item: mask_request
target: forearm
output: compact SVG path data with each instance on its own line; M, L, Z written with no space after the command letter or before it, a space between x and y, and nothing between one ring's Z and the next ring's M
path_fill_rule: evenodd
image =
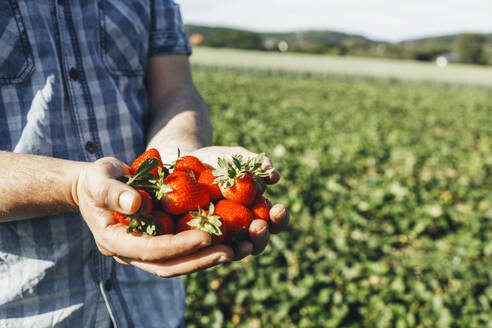
M0 161L2 168L0 172L0 222L26 219L70 211L74 211L77 207L72 197L72 187L80 169L85 163L71 161L42 156L26 154L17 154L5 151L0 151Z
M178 146L182 154L185 154L200 148L210 145L213 131L209 116L207 105L194 86L192 85L183 88L173 94L152 103L151 113L153 114L150 119L148 146L156 148L164 155L164 161L170 161L175 159L177 155L177 150Z

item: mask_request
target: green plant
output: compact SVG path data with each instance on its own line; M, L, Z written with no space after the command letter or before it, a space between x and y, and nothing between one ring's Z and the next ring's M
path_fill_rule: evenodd
M280 183L266 193L273 203L282 202L290 209L293 219L287 231L271 238L270 244L262 255L194 274L185 278L188 301L186 319L189 327L257 327L261 322L266 327L485 327L492 321L492 101L487 88L466 88L383 82L345 81L215 72L196 70L195 81L209 105L215 128L215 144L224 145L240 144L254 151L267 153L282 175Z

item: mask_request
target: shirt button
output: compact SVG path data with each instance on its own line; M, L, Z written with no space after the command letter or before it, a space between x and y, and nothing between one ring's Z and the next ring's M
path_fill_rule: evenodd
M112 284L111 284L110 280L106 280L104 283L104 289L109 292L112 288Z
M85 147L86 151L92 154L95 152L95 146L93 142L89 141L85 144Z
M69 75L71 79L75 81L78 80L79 77L79 73L77 69L73 68L71 68L69 72Z

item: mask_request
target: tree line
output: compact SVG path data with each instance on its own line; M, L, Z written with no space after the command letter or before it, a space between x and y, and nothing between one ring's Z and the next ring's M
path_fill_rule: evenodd
M433 61L438 57L444 55L450 60L463 63L483 65L492 64L492 35L469 33L436 37L417 40L411 40L395 43L371 40L363 36L329 31L307 31L287 33L261 33L245 30L188 25L184 28L190 37L200 35L198 44L211 47L271 51L285 51L301 53L326 54L345 56L357 56L402 59L410 59L422 61ZM282 42L282 47L278 46Z

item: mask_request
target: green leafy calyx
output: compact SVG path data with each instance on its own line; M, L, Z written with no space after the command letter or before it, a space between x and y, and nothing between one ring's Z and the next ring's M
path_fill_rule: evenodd
M213 215L215 209L213 203L210 203L208 211L200 208L199 207L198 211L194 211L190 212L193 218L187 222L188 225L194 227L199 230L204 231L210 234L222 235L221 227L222 223L220 219L221 217L217 215Z
M256 157L245 160L242 155L234 155L231 162L227 162L224 158L219 158L218 161L219 168L211 172L217 177L214 181L214 183L219 185L224 188L229 188L233 186L235 179L242 178L249 173L253 175L260 187L264 186L265 184L262 178L267 177L275 170L272 168L265 170L261 167L266 155L262 153Z
M134 175L125 175L128 179L127 184L135 188L141 188L147 191L153 192L156 198L159 200L163 197L165 193L172 191L172 189L164 183L164 179L170 174L167 168L162 168L156 158L149 159L144 161L137 170ZM157 166L158 176L149 173Z

